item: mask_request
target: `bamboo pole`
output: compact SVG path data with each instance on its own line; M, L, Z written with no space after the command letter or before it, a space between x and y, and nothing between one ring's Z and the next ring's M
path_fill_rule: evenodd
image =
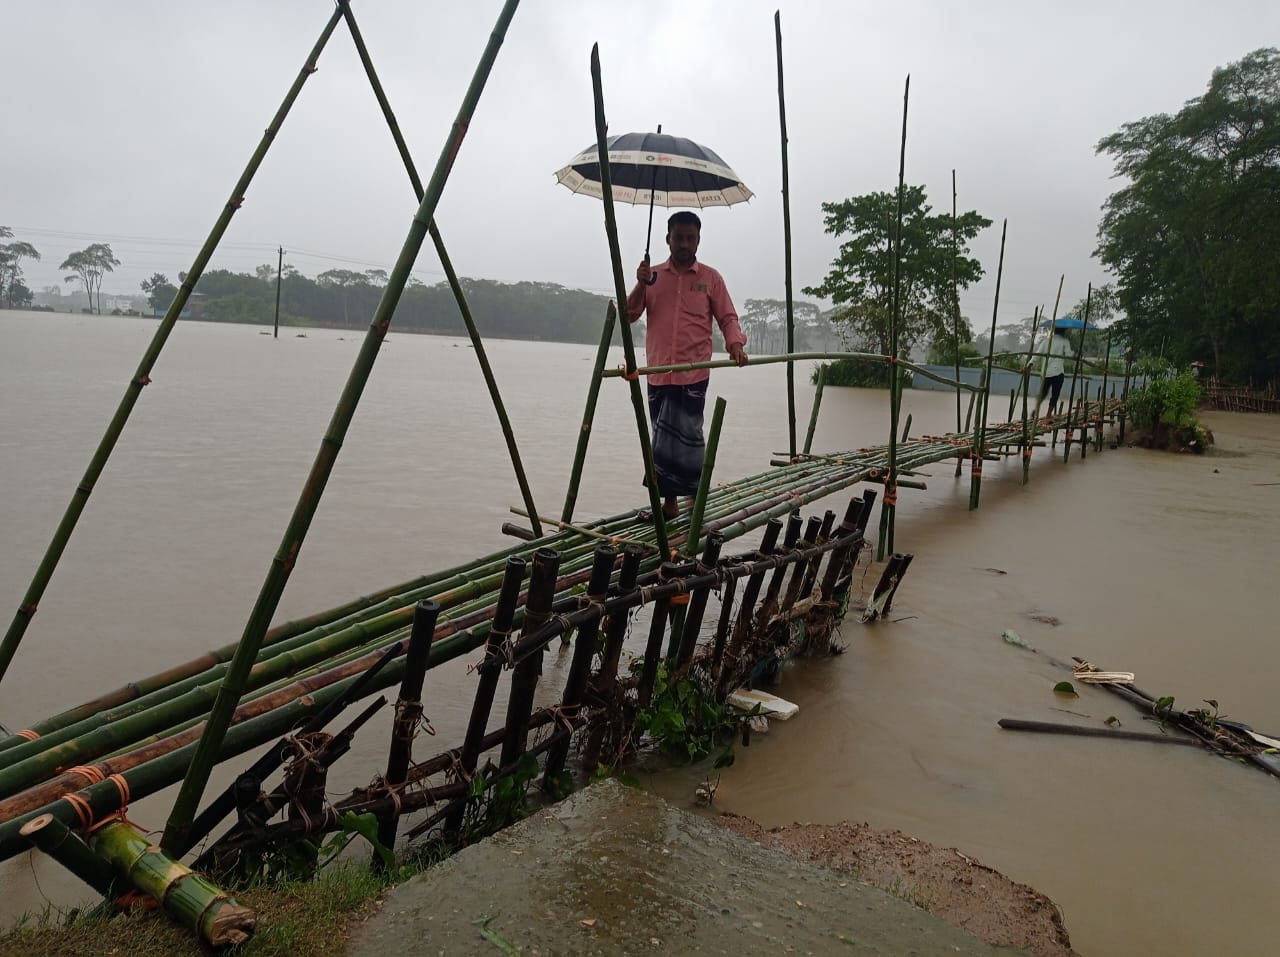
M1031 364L1034 358L1034 354L1036 334L1042 317L1041 308L1038 304L1033 311L1033 322L1028 349L1028 356L1023 368L1021 380L1022 403L1021 414L1022 437L1020 450L1022 457L1022 484L1026 485L1029 480L1029 469L1032 450L1032 439L1029 429L1028 411Z
M440 609L439 604L424 599L417 604L407 653L403 679L396 703L391 743L384 780L389 791L396 792L403 787L411 761L413 740L423 715L422 694L431 646ZM395 813L382 817L379 823L378 838L384 848L394 849L399 820ZM374 868L385 872L386 868L382 855L374 854Z
M724 414L727 403L723 397L717 397L714 408L712 421L706 443L704 459L698 487L691 514L688 535L685 545L685 550L689 557L696 557L702 534L702 522L712 478Z
M594 696L603 701L611 701L617 686L617 675L622 651L629 625L629 616L626 609L611 611L602 627L605 635L600 667L597 672ZM619 596L629 596L635 592L641 563L641 553L635 545L627 545L623 551L623 560L617 587ZM582 751L581 768L589 774L596 770L604 737L605 727L601 724L592 726Z
M537 686L542 673L543 652L539 650L515 662L512 672L505 725L507 731L501 752L500 765L505 766L516 761L527 748L529 725ZM538 629L551 616L560 556L552 549L540 548L533 557L528 594L522 631Z
M591 665L596 649L602 615L597 614L578 626L574 642L573 654L562 694L561 711L569 716L577 717L581 710L587 687ZM603 610L618 551L611 545L603 544L597 550L587 591L587 600ZM571 735L559 728L560 739L549 750L543 777L543 789L554 796L559 790L556 781L564 769L571 741Z
M595 124L607 239L609 244L616 299L619 309L627 309L627 296L623 278L621 259L614 209L611 174L607 146L607 126L604 109L601 72L598 45L593 45L591 56L591 72L593 87ZM644 399L638 378L633 378L637 365L629 315L624 315L620 326L626 368L630 381L630 392L650 499L650 507L660 553L665 556L671 552L653 458Z
M207 722L206 729L168 820L161 846L171 853L186 852L192 820L246 679L292 570L343 441L420 248L492 66L519 1L507 0L482 56L399 255L305 485L242 636L240 644Z
M1076 361L1073 371L1071 387L1068 403L1067 435L1064 444L1064 453L1063 460L1065 464L1069 459L1070 449L1073 436L1072 426L1074 421L1074 417L1071 410L1074 403L1077 381L1079 374L1081 356L1083 352L1084 334L1088 327L1088 320L1090 312L1092 286L1090 282L1087 289L1085 315L1084 320L1085 325L1081 332L1081 339L1080 346L1077 350Z
M1108 383L1112 334L1111 329L1108 329L1103 367L1103 380L1099 402L1099 426L1097 434L1097 451L1102 450L1104 440L1103 431L1103 417L1106 406L1106 391Z
M1003 223L999 261L994 299L992 324L990 333L989 352L986 365L987 379L987 387L981 399L982 405L981 423L978 428L972 472L969 510L978 508L980 497L983 459L986 453L986 439L990 394L991 372L995 333L1007 230L1007 217Z
M45 813L26 822L20 829L20 835L30 841L32 845L48 855L104 897L111 898L117 893L121 882L111 865L93 853L75 833L50 813Z
M677 670L684 670L692 660L705 611L711 586L707 585L698 588L691 593L687 613L680 636L676 662ZM714 569L719 559L724 539L719 533L708 534L705 549L699 561L699 571L706 571Z
M486 733L506 648L509 641L526 566L525 560L513 556L508 561L491 629L485 643L484 663L479 669L478 685L459 758L460 776L467 781L475 772ZM466 806L459 805L447 819L446 830L455 835L461 831Z
M803 450L804 455L810 455L815 433L825 380L826 365L817 367L817 381L811 414Z
M582 473L584 466L604 368L617 316L617 303L610 301L607 311L588 389L582 424L578 438L564 505L560 520L566 524L572 520Z
M783 224L784 238L784 282L786 309L787 353L795 352L791 227L789 180L788 145L785 104L782 36L779 11L775 11L775 26L781 156ZM790 456L794 457L797 451L794 362L787 362L787 389Z
M901 274L903 211L905 184L905 164L910 78L908 74L904 87L897 203L893 252L893 284L890 329L890 429L888 451L888 469L885 479L885 493L882 502L882 533L879 537L877 545L882 557L884 549L893 550L897 499L897 434L901 406L900 371L898 366L901 312Z
M952 252L951 273L953 300L953 344L955 367L956 393L956 430L958 434L961 430L961 390L959 386L960 376L959 330L962 317L959 300L957 274L958 244L958 223L956 173L954 167L951 172L953 201L952 214ZM960 476L964 456L959 456L956 465L956 477Z
M431 218L428 230L457 304L495 409L525 506L533 515L530 519L536 536L541 537L542 533L532 495L519 453L515 435L481 337L435 220ZM393 111L347 0L338 1L358 54L410 180L416 198L420 204L424 196L424 189Z
M121 872L130 883L159 902L166 912L185 927L195 930L206 944L216 948L244 944L253 935L256 922L254 911L240 905L220 888L164 853L148 837L121 820L105 824L93 833L89 841L94 851Z
M0 684L3 679L81 515L145 386L151 382L151 373L168 338L196 285L235 213L241 206L249 186L308 77L317 70L316 63L337 24L340 14L336 9L329 19L255 150L205 242L197 254L186 277L157 328L147 349L86 469L0 645Z

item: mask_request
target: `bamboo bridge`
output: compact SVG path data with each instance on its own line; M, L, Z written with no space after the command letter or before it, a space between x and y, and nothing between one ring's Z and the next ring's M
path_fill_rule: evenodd
M1007 423L990 424L989 349L980 386L941 379L957 389L957 428L949 435L913 437L899 417L905 371L932 376L900 356L895 291L890 354L797 354L789 321L787 355L752 359L752 364L788 363L789 446L768 470L744 478L712 481L725 400L715 406L700 487L690 515L670 523L662 517L656 481L649 481L651 521L641 522L634 510L591 521L575 520L575 503L599 391L610 378L623 377L635 412L640 460L654 476L641 376L665 370L639 368L628 322L618 324L612 303L605 318L565 502L558 520L541 516L533 500L495 377L433 215L518 1L507 0L431 175L424 185L411 158L347 1L339 1L160 323L0 645L0 681L17 651L60 557L186 303L329 38L344 20L420 204L240 640L27 726L0 741L0 860L39 846L112 902L129 886L145 891L214 945L241 942L253 932L253 916L178 860L198 850L197 868L221 875L253 853L284 844L305 846L367 814L377 821L376 845L389 856L404 816L418 815L407 834L457 846L500 828L534 791L554 800L603 767L613 768L657 737L643 716L674 687L720 709L734 689L767 681L785 658L830 652L835 628L849 607L853 569L868 549L867 529L880 496L878 555L890 557L866 613L887 611L911 557L893 552L898 490L920 487L918 470L944 460L970 464L970 508L979 506L983 463L1020 455L1025 483L1034 449L1099 450L1111 422L1124 429L1124 388L1077 396L1078 358L1064 413L1047 421L1030 412L1024 370L1020 416L1011 395ZM303 619L270 625L418 254L429 236L440 259L498 414L529 526L506 526L520 543L465 564L407 581ZM819 454L810 448L823 390L820 381L803 446L796 431L794 364L808 358L844 358L888 365L892 401L887 444ZM412 753L424 717L423 688L431 668L477 652L471 717L463 740L430 756ZM385 699L371 696L399 685L385 773L373 784L331 803L325 796L326 773ZM591 67L605 215L616 302L626 299L611 191L600 63L593 49ZM158 849L123 818L127 804L182 781ZM544 649L556 639L572 642L572 663L556 705L534 707ZM268 746L225 793L203 801L212 767ZM876 484L836 511L804 517L802 508L866 482ZM642 650L626 662L623 649L642 608L649 624ZM626 357L623 370L603 368L617 323ZM509 682L506 714L491 728L492 704L504 674ZM757 530L762 540L744 553L721 556L728 543ZM784 227L790 303L790 216ZM960 424L960 392L971 395L966 423ZM1005 252L1002 234L992 340ZM333 731L345 708L363 709ZM776 18L781 106L781 32Z

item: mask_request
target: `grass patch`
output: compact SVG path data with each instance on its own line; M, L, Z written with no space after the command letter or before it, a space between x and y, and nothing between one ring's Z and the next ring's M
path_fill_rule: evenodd
M282 884L261 884L236 893L236 900L256 911L259 930L246 946L229 952L250 957L327 957L345 954L351 929L373 913L386 885L363 866L333 866L314 881ZM193 933L182 928L159 911L137 911L108 918L82 917L65 921L61 913L52 909L22 919L10 930L0 936L0 952L9 957L95 957L163 954L170 957L207 957L208 953Z

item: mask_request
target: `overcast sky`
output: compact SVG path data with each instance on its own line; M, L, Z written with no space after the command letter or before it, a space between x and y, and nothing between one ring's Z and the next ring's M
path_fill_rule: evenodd
M1093 153L1099 138L1142 116L1174 110L1203 91L1213 69L1280 40L1280 4L1276 0L1055 2L905 0L894 4L828 0L670 0L625 4L600 0L526 0L516 13L436 217L459 273L504 281L539 280L604 292L613 288L600 203L559 187L552 173L594 140L589 53L599 42L610 133L656 128L694 139L718 151L757 195L748 205L705 211L701 258L722 270L736 301L784 296L780 154L773 12L782 9L796 293L823 278L838 243L823 232L820 203L895 186L904 78L912 75L906 179L924 185L935 209L950 209L950 170L957 170L960 204L996 221L972 246L989 275L962 297L964 311L979 328L990 321L1002 218L1010 222L999 320L1008 323L1051 300L1063 272L1067 305L1108 277L1092 257L1100 204L1116 186L1108 160ZM333 7L328 0L7 1L0 35L0 62L6 79L0 153L0 221L44 254L23 266L32 289L60 283L62 258L91 242L109 242L122 263L104 291L130 293L154 271L175 275L189 265ZM391 268L417 204L348 36L339 26L237 213L211 266L249 272L284 246L287 261L311 276L330 268ZM353 9L424 180L432 168L502 3L497 0L356 0ZM627 275L644 250L646 212L642 208L618 207ZM442 278L429 242L415 271L427 283Z

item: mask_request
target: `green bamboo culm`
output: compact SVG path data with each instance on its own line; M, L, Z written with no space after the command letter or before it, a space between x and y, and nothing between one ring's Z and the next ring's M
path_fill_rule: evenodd
M782 37L780 21L780 11L775 11L775 28L781 149L782 197L784 241L784 282L786 311L787 353L795 352L792 256L789 181L788 143L785 102ZM787 388L789 435L789 454L794 458L797 451L794 362L787 362Z
M611 174L607 145L607 125L603 99L601 71L598 44L593 44L590 65L593 87L595 124L607 239L609 244L616 299L620 309L625 309L627 301L614 208ZM666 524L658 486L646 416L644 395L638 380L634 376L637 365L629 315L624 315L621 329L626 371L631 380L629 384L649 493L651 511L661 554L666 555L670 553Z
M1101 452L1104 442L1104 422L1103 415L1106 408L1107 390L1109 375L1109 369L1112 335L1112 331L1108 328L1105 350L1103 368L1103 379L1099 401L1099 428L1097 434L1097 450Z
M111 864L131 885L160 902L167 914L187 928L195 930L208 946L219 948L244 944L253 936L256 920L254 912L238 903L217 886L164 853L145 835L123 821L114 821L96 829L90 839L92 850Z
M812 448L825 381L826 365L818 367L816 389L803 451L805 455L811 454Z
M971 482L969 510L978 508L980 496L982 471L981 467L986 451L987 431L995 334L1007 231L1007 218L1003 221L1000 251L993 308L993 314L988 355L985 367L987 381L985 390L979 400L982 406L981 410L980 423L977 428Z
M688 536L685 545L685 551L690 558L696 559L701 552L702 522L711 482L724 414L727 403L723 397L717 397L709 433L707 437L704 459L698 487L691 514Z
M1073 424L1080 424L1083 428L1083 420L1073 408L1080 369L1083 350L1084 334L1088 327L1088 321L1091 309L1091 300L1092 286L1090 282L1087 289L1084 327L1081 331L1081 338L1074 365L1068 404L1068 431L1071 432ZM1071 441L1065 441L1063 460L1065 464L1069 459ZM1083 440L1081 447L1083 455Z
M190 826L248 674L282 594L312 520L412 268L426 236L446 182L519 0L506 0L470 84L382 296L304 487L246 626L240 642L166 826L162 847L171 854L185 854Z
M1022 484L1026 485L1029 480L1029 469L1031 454L1031 438L1028 407L1031 367L1035 352L1036 333L1042 317L1041 306L1036 306L1033 312L1033 320L1028 351L1028 356L1023 368L1021 383L1022 398L1021 413L1022 438L1020 449L1022 456Z
M751 358L750 367L787 362L813 360L847 360L882 365L888 361L889 356L876 353L839 351L835 352L811 352L756 356ZM635 375L643 376L662 373L736 367L737 363L732 358L695 362L639 367L634 370ZM948 379L904 359L898 359L897 365L916 374L948 386L957 386L957 380ZM632 374L622 369L605 369L602 374L602 378L617 378ZM960 382L959 388L972 393L981 392L980 388Z
M337 24L341 12L335 10L326 24L302 68L266 130L204 244L200 249L156 331L71 499L0 646L0 683L2 681L91 494L106 465L143 389L151 380L150 375L178 318L235 213L241 206L248 188L309 75L316 71L316 63Z
M560 522L567 523L572 521L589 442L604 369L617 317L617 303L610 301L607 311L588 389L582 424L575 449L575 454Z
M955 378L958 384L960 377L960 348L959 333L961 318L956 263L958 256L958 233L956 172L953 167L952 174L953 199L952 220L952 253L951 270L953 310L953 343L955 366ZM959 386L957 384L956 395L956 431L961 432L961 398Z
M542 537L542 530L511 423L481 337L436 223L433 218L429 225L429 233L456 301L496 412L523 500L531 516L530 520L536 537ZM388 98L378 77L371 57L347 0L337 0L371 86L410 180L416 199L422 202L424 189Z
M909 74L906 79L904 89L897 202L893 250L893 287L890 322L890 426L888 452L888 466L881 512L881 533L877 541L878 560L883 560L885 553L894 551L894 537L896 514L896 500L897 436L901 404L901 373L898 362L901 309L901 269L903 210L905 185L905 162L910 80Z
M1047 351L1040 363L1040 377L1041 383L1030 424L1028 439L1033 448L1035 444L1039 425L1041 404L1045 391L1048 356ZM1051 336L1056 321L1066 274L1061 274L1059 284L1055 298L1052 316L1046 336ZM1025 486L1029 481L1030 461L1029 456L1024 456L1023 465L1023 477L1022 482ZM1035 338L1033 329L1031 356L1028 362L1029 366L1035 362L1034 344ZM1046 350L1050 340L1046 339Z

